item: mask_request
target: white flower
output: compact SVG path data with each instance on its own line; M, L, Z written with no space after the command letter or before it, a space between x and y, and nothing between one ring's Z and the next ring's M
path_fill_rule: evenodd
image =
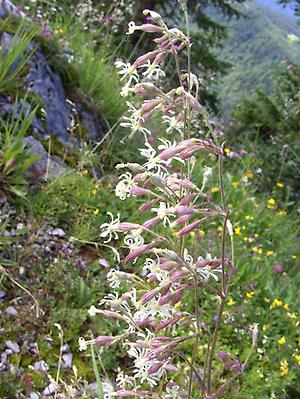
M165 286L168 284L172 283L172 280L170 279L169 272L161 269L159 263L155 262L152 258L147 258L144 264L143 271L147 273L147 277L154 276L159 282L159 286Z
M133 369L134 377L135 379L139 379L143 384L146 380L152 387L157 385L157 382L158 378L157 378L156 374L151 374L151 377L148 372L148 371L151 366L153 363L153 361L149 361L146 356L149 352L149 349L144 348L140 349L142 348L131 347L127 352L129 356L135 358L134 363L134 371Z
M206 281L211 277L216 281L220 280L217 274L218 273L222 273L222 269L221 264L219 267L212 269L208 264L207 266L198 268L196 270L204 279ZM216 260L217 258L212 259L211 254L208 253L206 256L206 260L212 261L210 260ZM197 260L204 260L204 258L200 256Z
M144 134L146 138L147 135L151 135L151 132L143 126L143 119L139 110L135 109L135 107L129 102L126 103L129 108L129 112L131 112L132 113L130 117L124 116L126 117L123 117L124 122L121 123L120 126L128 128L130 128L131 132L131 135L135 134L136 132L140 132Z
M133 81L137 83L139 79L138 73L137 72L133 66L129 63L124 63L123 61L119 60L118 59L115 63L116 68L119 69L119 74L122 75L121 80L129 79L127 83L129 82L129 87L132 82Z
M228 232L229 236L233 236L234 235L233 228L232 224L229 219L227 219L226 224L226 225Z
M128 24L128 30L127 34L129 35L134 33L137 28L135 23L134 21L130 21Z
M166 390L166 394L165 399L181 399L182 397L179 392L180 389L178 385L174 384L172 384L172 381L167 385Z
M165 115L164 117L163 115L163 123L167 124L168 126L166 130L166 133L169 134L175 129L176 130L180 133L181 137L183 135L184 123L183 121L179 121L176 116L169 116Z
M167 172L166 168L162 165L167 163L166 162L162 160L157 156L156 155L156 150L152 147L150 143L146 142L145 141L145 146L148 148L140 149L139 148L140 153L143 157L147 158L147 162L142 165L149 171L161 172L161 170Z
M78 340L79 346L79 351L85 351L87 348L87 344L86 340L82 337L81 336Z
M142 68L146 68L146 69L142 74L145 78L150 79L158 80L159 79L162 77L165 77L165 72L162 70L161 70L160 66L154 63L151 63L149 59L147 62L147 63L141 66Z
M151 211L155 212L160 219L163 220L163 223L165 227L166 227L171 224L171 222L169 218L169 216L175 216L175 208L169 204L167 204L163 202L159 202L159 208L152 208Z
M119 371L117 375L116 380L117 386L123 389L124 389L128 386L126 385L132 386L133 384L133 378L125 374L124 373L123 371Z
M203 180L201 191L203 191L203 190L207 184L209 180L212 175L212 168L210 167L204 167Z
M171 306L167 305L160 305L159 303L159 299L155 298L152 299L145 304L140 306L139 310L134 314L134 320L145 319L149 317L155 317L159 316L163 319L167 319L171 317L172 313L174 310Z
M116 269L111 269L107 275L107 279L109 282L109 286L114 289L118 288L120 287L121 279L119 277Z
M92 317L94 317L97 313L97 308L93 305L92 304L88 311L88 314Z
M141 229L136 229L138 230L132 231L132 233L125 236L124 241L125 245L129 247L130 251L131 252L137 248L138 247L144 244L144 240L142 236L140 235Z
M118 229L117 228L120 222L120 218L119 213L115 219L114 218L111 212L107 212L107 216L108 214L111 218L111 222L109 223L105 223L100 226L100 229L103 231L100 233L100 237L106 238L107 236L107 240L103 242L106 243L110 242L114 237L114 239L118 239L118 235L117 233Z
M116 196L120 198L122 200L124 200L127 199L125 198L130 196L130 190L137 185L136 184L132 179L132 177L131 173L127 172L119 176L120 181L119 182L116 186L115 191Z
M191 267L193 266L194 261L192 256L188 254L188 251L185 247L183 255L184 259L184 260L186 263L187 264Z

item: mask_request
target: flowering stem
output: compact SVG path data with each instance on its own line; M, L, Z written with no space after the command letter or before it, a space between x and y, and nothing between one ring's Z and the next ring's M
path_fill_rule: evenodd
M226 297L222 298L217 318L216 325L212 339L212 341L211 345L209 349L208 361L207 374L207 383L208 391L210 394L211 388L211 382L212 366L213 358L217 341L218 335L220 329L222 317L226 301Z
M208 390L203 380L197 371L194 366L186 357L181 351L179 354L179 355L188 365L191 368L197 379L201 388L201 391L205 393L203 394L206 394Z
M191 399L192 390L192 386L194 369L194 366L196 359L198 347L199 339L197 336L194 346L193 354L192 356L190 372L189 377L188 394L188 399Z

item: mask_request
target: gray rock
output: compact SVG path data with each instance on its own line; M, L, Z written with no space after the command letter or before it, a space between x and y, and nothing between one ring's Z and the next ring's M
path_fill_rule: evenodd
M15 342L8 340L9 341L5 341L5 344L6 348L10 349L13 353L20 353L20 346Z
M63 230L60 228L56 228L52 230L51 234L52 236L63 237L65 236L65 234L64 230Z
M73 357L72 353L68 352L70 353L66 353L62 355L63 365L63 367L68 368L72 368L72 363Z
M20 16L24 17L25 15L20 9L20 8L15 6L10 0L0 0L0 18L4 18L5 17L9 14L14 14L12 15Z
M76 102L75 107L79 117L80 121L83 126L85 130L85 132L90 139L96 141L100 139L103 135L106 128L106 124L104 124L101 120L99 116L92 108L91 106L89 110L87 110L80 102Z
M68 168L66 168L62 160L58 161L58 157L54 160L50 158L47 152L42 144L36 139L32 135L25 138L26 147L31 149L31 153L39 157L29 168L27 172L27 178L32 181L44 180L51 179L55 178L67 172Z
M8 315L13 316L17 315L18 312L17 311L13 306L9 306L5 309L5 313Z
M35 362L34 365L34 369L37 371L41 371L46 372L50 369L49 368L48 364L44 361L43 360L41 361Z
M24 223L18 223L16 227L17 230L21 230L25 228L25 227Z
M1 352L0 359L1 364L3 364L7 361L8 355L6 352L3 352L2 354Z
M39 49L29 61L29 72L26 78L26 85L28 90L41 97L44 103L44 108L46 112L46 131L45 133L56 138L67 146L71 146L75 142L69 130L70 129L73 118L70 106L68 105L65 92L61 78L58 73L54 72L51 68L45 56Z
M56 385L55 383L51 383L43 390L42 394L46 396L50 396L55 394L56 390Z
M66 353L70 352L70 348L68 344L64 344L61 349L62 353Z

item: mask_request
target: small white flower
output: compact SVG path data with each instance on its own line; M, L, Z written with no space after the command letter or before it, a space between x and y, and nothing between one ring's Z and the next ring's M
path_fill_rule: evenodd
M151 63L149 59L146 64L142 65L141 68L146 68L146 69L142 74L144 77L150 80L151 79L157 80L163 77L165 77L165 72L162 70L161 70L160 66L154 63Z
M82 337L81 336L78 340L79 346L79 351L85 351L87 348L87 344L86 340Z
M184 123L183 121L179 121L176 116L169 116L165 115L164 117L163 115L163 123L167 124L168 126L166 130L167 135L168 134L172 133L174 129L179 132L181 136L183 135Z
M212 175L212 168L210 167L204 167L203 180L201 191L203 191L203 190L206 186L209 180Z
M88 311L88 314L92 317L94 317L97 313L97 308L93 305L92 304Z
M226 224L226 225L228 232L229 236L233 237L232 236L234 235L233 228L232 224L229 219L227 219Z
M131 173L127 172L119 176L120 181L119 182L116 186L115 191L116 196L120 198L122 200L124 200L127 199L125 198L130 196L130 190L137 185L136 184L132 179L132 177Z
M151 211L155 212L160 219L163 220L163 223L165 227L169 226L171 223L169 216L175 216L175 208L169 204L163 203L165 202L160 202L158 208L152 208Z
M141 231L141 229L136 229L136 230L131 232L131 234L126 235L124 239L124 244L129 247L130 251L131 252L135 250L138 247L144 244L144 238L140 235Z
M109 286L114 289L116 289L120 287L121 281L119 277L116 269L111 269L107 275L107 279L109 282Z
M111 212L107 212L107 216L108 214L111 218L111 222L109 223L105 223L100 226L100 229L103 231L100 233L100 237L107 238L107 240L103 242L105 243L107 243L110 242L114 237L114 239L118 239L117 228L120 222L120 217L119 213L115 219L114 218Z

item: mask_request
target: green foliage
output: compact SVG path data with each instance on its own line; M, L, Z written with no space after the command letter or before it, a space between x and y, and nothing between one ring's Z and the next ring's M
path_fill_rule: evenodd
M15 105L17 116L13 116L9 117L5 120L1 118L0 123L1 132L0 137L0 193L5 194L13 194L19 196L25 197L26 193L24 187L27 183L25 177L26 172L32 163L39 158L35 155L32 155L30 149L26 149L25 146L24 138L30 129L36 110L29 112L24 111L24 109L17 111L17 101Z
M274 80L274 75L278 70L282 61L289 60L296 63L300 62L299 47L300 27L293 18L280 13L258 4L257 2L250 2L240 9L246 16L246 18L232 19L228 24L228 39L224 41L224 47L215 53L221 58L232 64L232 68L224 78L221 84L216 87L224 112L228 111L257 88L261 88L270 95L275 87ZM291 37L295 37L298 41L291 40Z
M15 33L8 49L4 48L0 49L0 93L9 92L16 87L29 59L34 51L34 49L29 45L31 41L36 35L38 31L37 27L33 27L28 28L27 24L22 20L17 26ZM10 25L12 20L9 17L1 26L1 32L11 31Z
M91 98L95 106L100 109L102 118L105 115L110 125L114 125L125 112L125 101L120 95L120 84L117 72L114 66L114 61L116 57L116 52L113 45L111 33L106 36L104 31L99 43L98 39L95 45L95 34L90 31L83 31L81 28L81 22L73 18L75 17L62 16L61 21L59 17L54 25L54 31L63 36L72 52L72 60L70 64L76 72L76 81L72 83L78 84L83 93ZM96 33L101 38L101 30Z
M264 179L261 179L260 189L266 191L271 191L277 182L282 182L289 188L291 200L295 200L299 193L299 183L300 179L299 170L300 145L299 140L300 117L299 112L299 89L300 67L296 65L287 64L285 69L279 74L273 95L268 95L262 91L258 91L251 97L245 100L241 104L233 113L233 122L230 131L236 141L254 143L252 149L256 152L258 165L262 170Z

